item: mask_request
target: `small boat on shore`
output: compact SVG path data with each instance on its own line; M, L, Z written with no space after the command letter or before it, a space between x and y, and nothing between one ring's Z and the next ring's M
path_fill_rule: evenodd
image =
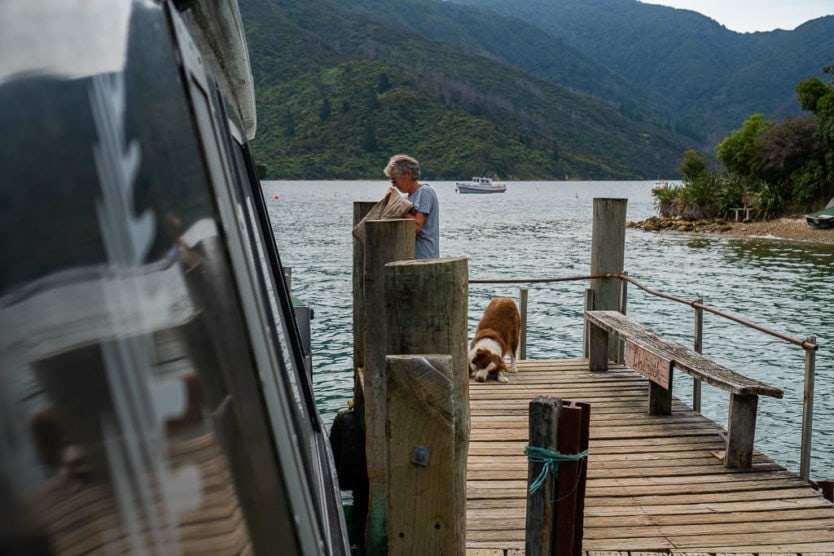
M504 193L506 190L506 184L498 183L493 182L492 178L486 177L481 177L475 176L468 182L456 182L456 192L463 194L464 193L473 193L477 194L494 193Z
M824 209L805 215L806 221L809 225L818 228L830 228L834 227L834 198L832 198Z

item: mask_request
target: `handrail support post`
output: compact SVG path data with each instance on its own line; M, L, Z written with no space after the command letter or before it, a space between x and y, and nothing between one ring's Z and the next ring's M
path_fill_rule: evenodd
M527 344L528 302L528 288L522 286L519 293L520 295L520 308L521 326L519 347L518 360L527 360Z
M583 318L583 355L585 359L589 358L590 349L589 338L589 326L586 319ZM583 314L594 309L594 290L591 288L585 288L584 305L584 309Z
M703 298L697 298L694 302L695 317L694 322L694 343L693 350L702 355L703 335L703 310L702 306L703 302ZM693 381L692 406L693 410L699 413L701 412L701 380L696 378Z
M808 336L805 341L814 346L810 348L806 347L804 391L803 400L802 437L801 444L800 477L804 480L809 480L812 437L815 371L816 336Z
M620 289L619 312L623 314L627 314L627 305L628 283L627 279L628 275L628 271L622 271L620 279ZM621 339L618 339L618 350L617 354L618 356L617 363L624 364L625 358L625 341Z

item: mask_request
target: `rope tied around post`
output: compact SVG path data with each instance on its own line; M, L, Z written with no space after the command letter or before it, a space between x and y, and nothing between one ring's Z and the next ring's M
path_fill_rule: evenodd
M577 462L587 457L589 453L587 449L581 452L574 454L562 454L553 450L529 445L525 447L525 454L530 462L543 464L542 469L535 481L529 486L529 493L533 494L543 485L549 471L553 474L554 478L558 478L558 474L559 464L563 462Z

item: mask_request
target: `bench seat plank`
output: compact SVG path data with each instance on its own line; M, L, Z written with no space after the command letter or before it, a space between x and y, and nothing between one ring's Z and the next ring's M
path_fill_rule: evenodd
M675 342L661 337L655 333L616 311L586 311L586 320L608 332L616 335L672 360L674 366L695 378L714 386L738 395L764 395L780 399L783 397L783 390L741 375L708 359L702 355Z
M671 413L671 369L677 368L701 381L730 392L730 399L724 465L729 468L750 468L752 464L758 396L762 395L783 398L782 390L738 374L675 342L662 337L617 311L585 311L585 317L589 327L588 343L589 367L594 372L607 370L609 357L609 336L614 335L625 341L628 345L646 351L632 360L632 367L649 378L649 415L667 415Z

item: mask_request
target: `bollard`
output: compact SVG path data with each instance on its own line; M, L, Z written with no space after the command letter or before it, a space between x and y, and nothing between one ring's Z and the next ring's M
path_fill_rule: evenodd
M452 358L448 355L389 355L386 359L387 399L386 438L388 446L389 483L388 514L388 554L436 554L465 555L465 535L459 535L465 527L465 500L450 500L458 479L453 464L456 449L455 413Z
M627 199L595 198L593 202L593 211L591 257L590 271L591 275L620 274L624 271L625 222ZM590 287L594 292L594 310L619 310L624 303L620 298L620 284L617 278L601 278L591 280ZM618 339L612 335L609 339L609 360L618 361L619 352Z
M426 354L449 354L452 358L452 373L450 377L453 388L455 435L455 457L448 464L453 467L455 479L453 492L447 493L454 504L466 505L466 466L468 451L470 422L469 403L469 377L467 361L468 277L468 260L463 258L404 260L387 264L385 268L385 310L379 313L387 331L387 354L392 355ZM456 537L464 542L460 545L465 547L465 523L456 523Z
M584 507L590 415L590 407L587 403L566 402L550 397L538 397L531 401L529 406L528 487L525 550L526 554L555 554L559 556L581 556L584 521Z
M409 219L366 221L363 282L365 318L364 372L363 377L365 437L368 484L368 512L366 526L366 546L369 554L382 554L387 548L387 451L385 435L385 366L387 329L383 317L385 304L384 265L389 262L414 257L415 237L414 221Z

